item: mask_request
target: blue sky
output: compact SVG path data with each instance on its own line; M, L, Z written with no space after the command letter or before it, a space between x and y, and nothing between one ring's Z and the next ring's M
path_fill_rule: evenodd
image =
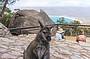
M66 7L69 6L82 7L89 7L90 5L90 0L20 0L18 1L12 6L9 7L16 9L14 8L18 8L29 7L51 7L62 6Z

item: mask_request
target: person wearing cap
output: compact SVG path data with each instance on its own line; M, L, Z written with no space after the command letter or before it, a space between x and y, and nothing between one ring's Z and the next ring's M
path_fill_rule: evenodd
M56 34L55 38L56 36L56 40L63 40L64 38L64 30L63 29L59 27L56 33Z

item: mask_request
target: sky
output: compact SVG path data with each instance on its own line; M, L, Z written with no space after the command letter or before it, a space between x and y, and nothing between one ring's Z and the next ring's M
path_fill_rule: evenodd
M16 9L17 8L30 7L54 7L58 6L65 7L69 6L78 7L89 7L90 5L90 0L21 0L17 1L14 5L8 7L10 7Z
M9 5L10 8L11 8L12 11L13 9L21 9L21 8L25 8L25 7L90 7L90 0L20 0L16 2L15 4L12 5ZM79 10L77 9L75 10L75 12L72 10L72 12L74 12L74 15L76 13L77 16L79 13L80 15L82 14L83 15L85 14L85 17L87 13L90 14L90 13L88 13L89 10L88 10L85 8L85 10L84 11L81 10L81 13L79 11L78 12L76 10ZM54 10L50 10L52 13ZM66 15L66 13L64 12L63 13ZM73 13L70 13L70 14L73 14ZM57 10L58 10L58 9ZM70 9L71 10L71 9ZM66 11L67 11L67 10ZM55 12L56 13L56 12ZM86 14L85 14L86 13ZM68 14L67 14L68 15Z

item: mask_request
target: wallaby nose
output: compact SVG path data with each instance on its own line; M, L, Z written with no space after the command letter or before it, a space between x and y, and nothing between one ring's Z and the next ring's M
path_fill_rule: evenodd
M47 38L48 41L51 41L51 36L50 34Z
M50 37L51 37L51 35L47 35Z

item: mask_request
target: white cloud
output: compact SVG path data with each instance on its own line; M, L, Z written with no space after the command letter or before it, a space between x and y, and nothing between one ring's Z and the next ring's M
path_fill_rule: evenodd
M56 0L52 2L51 1L49 5L54 6L83 6L81 7L86 6L90 6L90 0Z
M41 6L47 6L45 7L49 6L53 6L51 7L56 6L83 6L81 7L85 6L83 7L90 6L90 0L20 0L16 2L15 5L11 6L14 8L27 7Z

